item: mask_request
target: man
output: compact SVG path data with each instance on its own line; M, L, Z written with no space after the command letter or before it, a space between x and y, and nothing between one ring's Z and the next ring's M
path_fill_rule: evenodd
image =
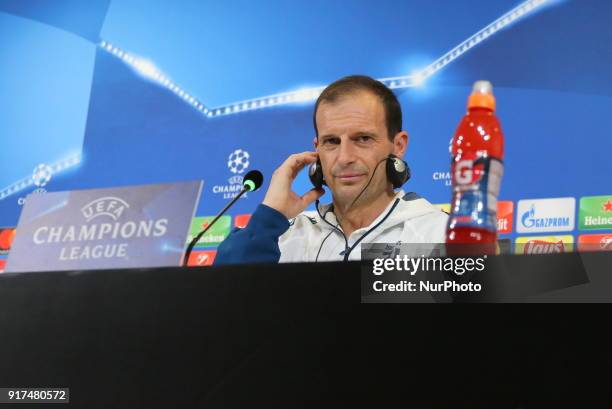
M215 264L249 262L287 262L349 260L361 259L361 243L443 243L448 216L424 199L413 193L395 192L386 170L389 155L402 158L408 145L408 134L402 130L402 116L400 104L392 91L380 82L365 76L349 76L334 82L322 92L315 104L313 119L316 135L314 141L316 152L307 152L291 155L274 173L264 200L253 213L247 228L234 230L218 248ZM317 163L321 167L325 184L331 189L333 200L331 205L319 206L318 200L324 193L322 188L316 187L300 197L291 190L292 183L302 168ZM310 217L302 213L316 199L317 215Z

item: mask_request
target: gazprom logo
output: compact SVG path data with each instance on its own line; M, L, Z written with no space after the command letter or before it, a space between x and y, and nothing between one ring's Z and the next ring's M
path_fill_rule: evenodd
M575 216L575 198L560 198L557 199L523 200L519 201L517 214L520 216L517 225L517 232L521 233L542 232L569 231L574 230Z
M523 226L528 228L533 227L536 221L535 216L535 205L532 205L530 210L526 212L524 212L521 218L521 222Z
M95 200L82 207L81 211L87 222L88 222L100 216L107 216L117 221L128 207L129 209L129 204L119 197L110 197L103 197Z
M532 205L530 210L523 213L521 220L522 225L527 228L531 228L536 227L536 228L553 227L568 227L570 224L570 217L536 217L535 206L536 205Z

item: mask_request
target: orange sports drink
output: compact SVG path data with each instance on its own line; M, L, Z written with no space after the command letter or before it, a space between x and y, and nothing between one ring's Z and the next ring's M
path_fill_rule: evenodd
M450 148L451 156L451 173L453 190L451 204L451 213L447 227L446 240L448 254L495 254L497 241L497 203L503 171L504 139L499 121L495 114L495 100L491 83L487 81L477 81L468 100L468 111L461 121L452 140Z

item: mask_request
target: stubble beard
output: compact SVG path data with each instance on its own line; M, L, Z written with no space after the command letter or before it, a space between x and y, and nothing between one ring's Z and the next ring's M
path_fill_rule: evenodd
M381 185L382 181L378 180L378 173L375 177L364 191L364 189L372 175L368 174L367 178L360 184L351 186L348 190L346 186L340 188L338 194L333 194L333 201L335 206L343 213L360 208L366 207L375 200L380 195L385 194L385 190Z

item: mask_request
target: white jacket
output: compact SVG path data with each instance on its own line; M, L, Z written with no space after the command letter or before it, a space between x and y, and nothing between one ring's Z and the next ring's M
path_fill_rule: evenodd
M355 230L351 235L347 237L349 249L355 246L349 253L348 260L361 260L361 243L391 243L395 244L414 243L432 244L437 243L444 243L446 226L449 216L426 200L413 193L406 194L401 190L396 193L395 198L387 207L369 226ZM331 261L340 261L345 260L346 243L339 226L335 228L337 221L333 212L329 211L331 205L319 206L320 213L325 216L327 222L322 219L317 212L305 212L290 221L290 228L280 236L278 243L281 253L280 262Z

